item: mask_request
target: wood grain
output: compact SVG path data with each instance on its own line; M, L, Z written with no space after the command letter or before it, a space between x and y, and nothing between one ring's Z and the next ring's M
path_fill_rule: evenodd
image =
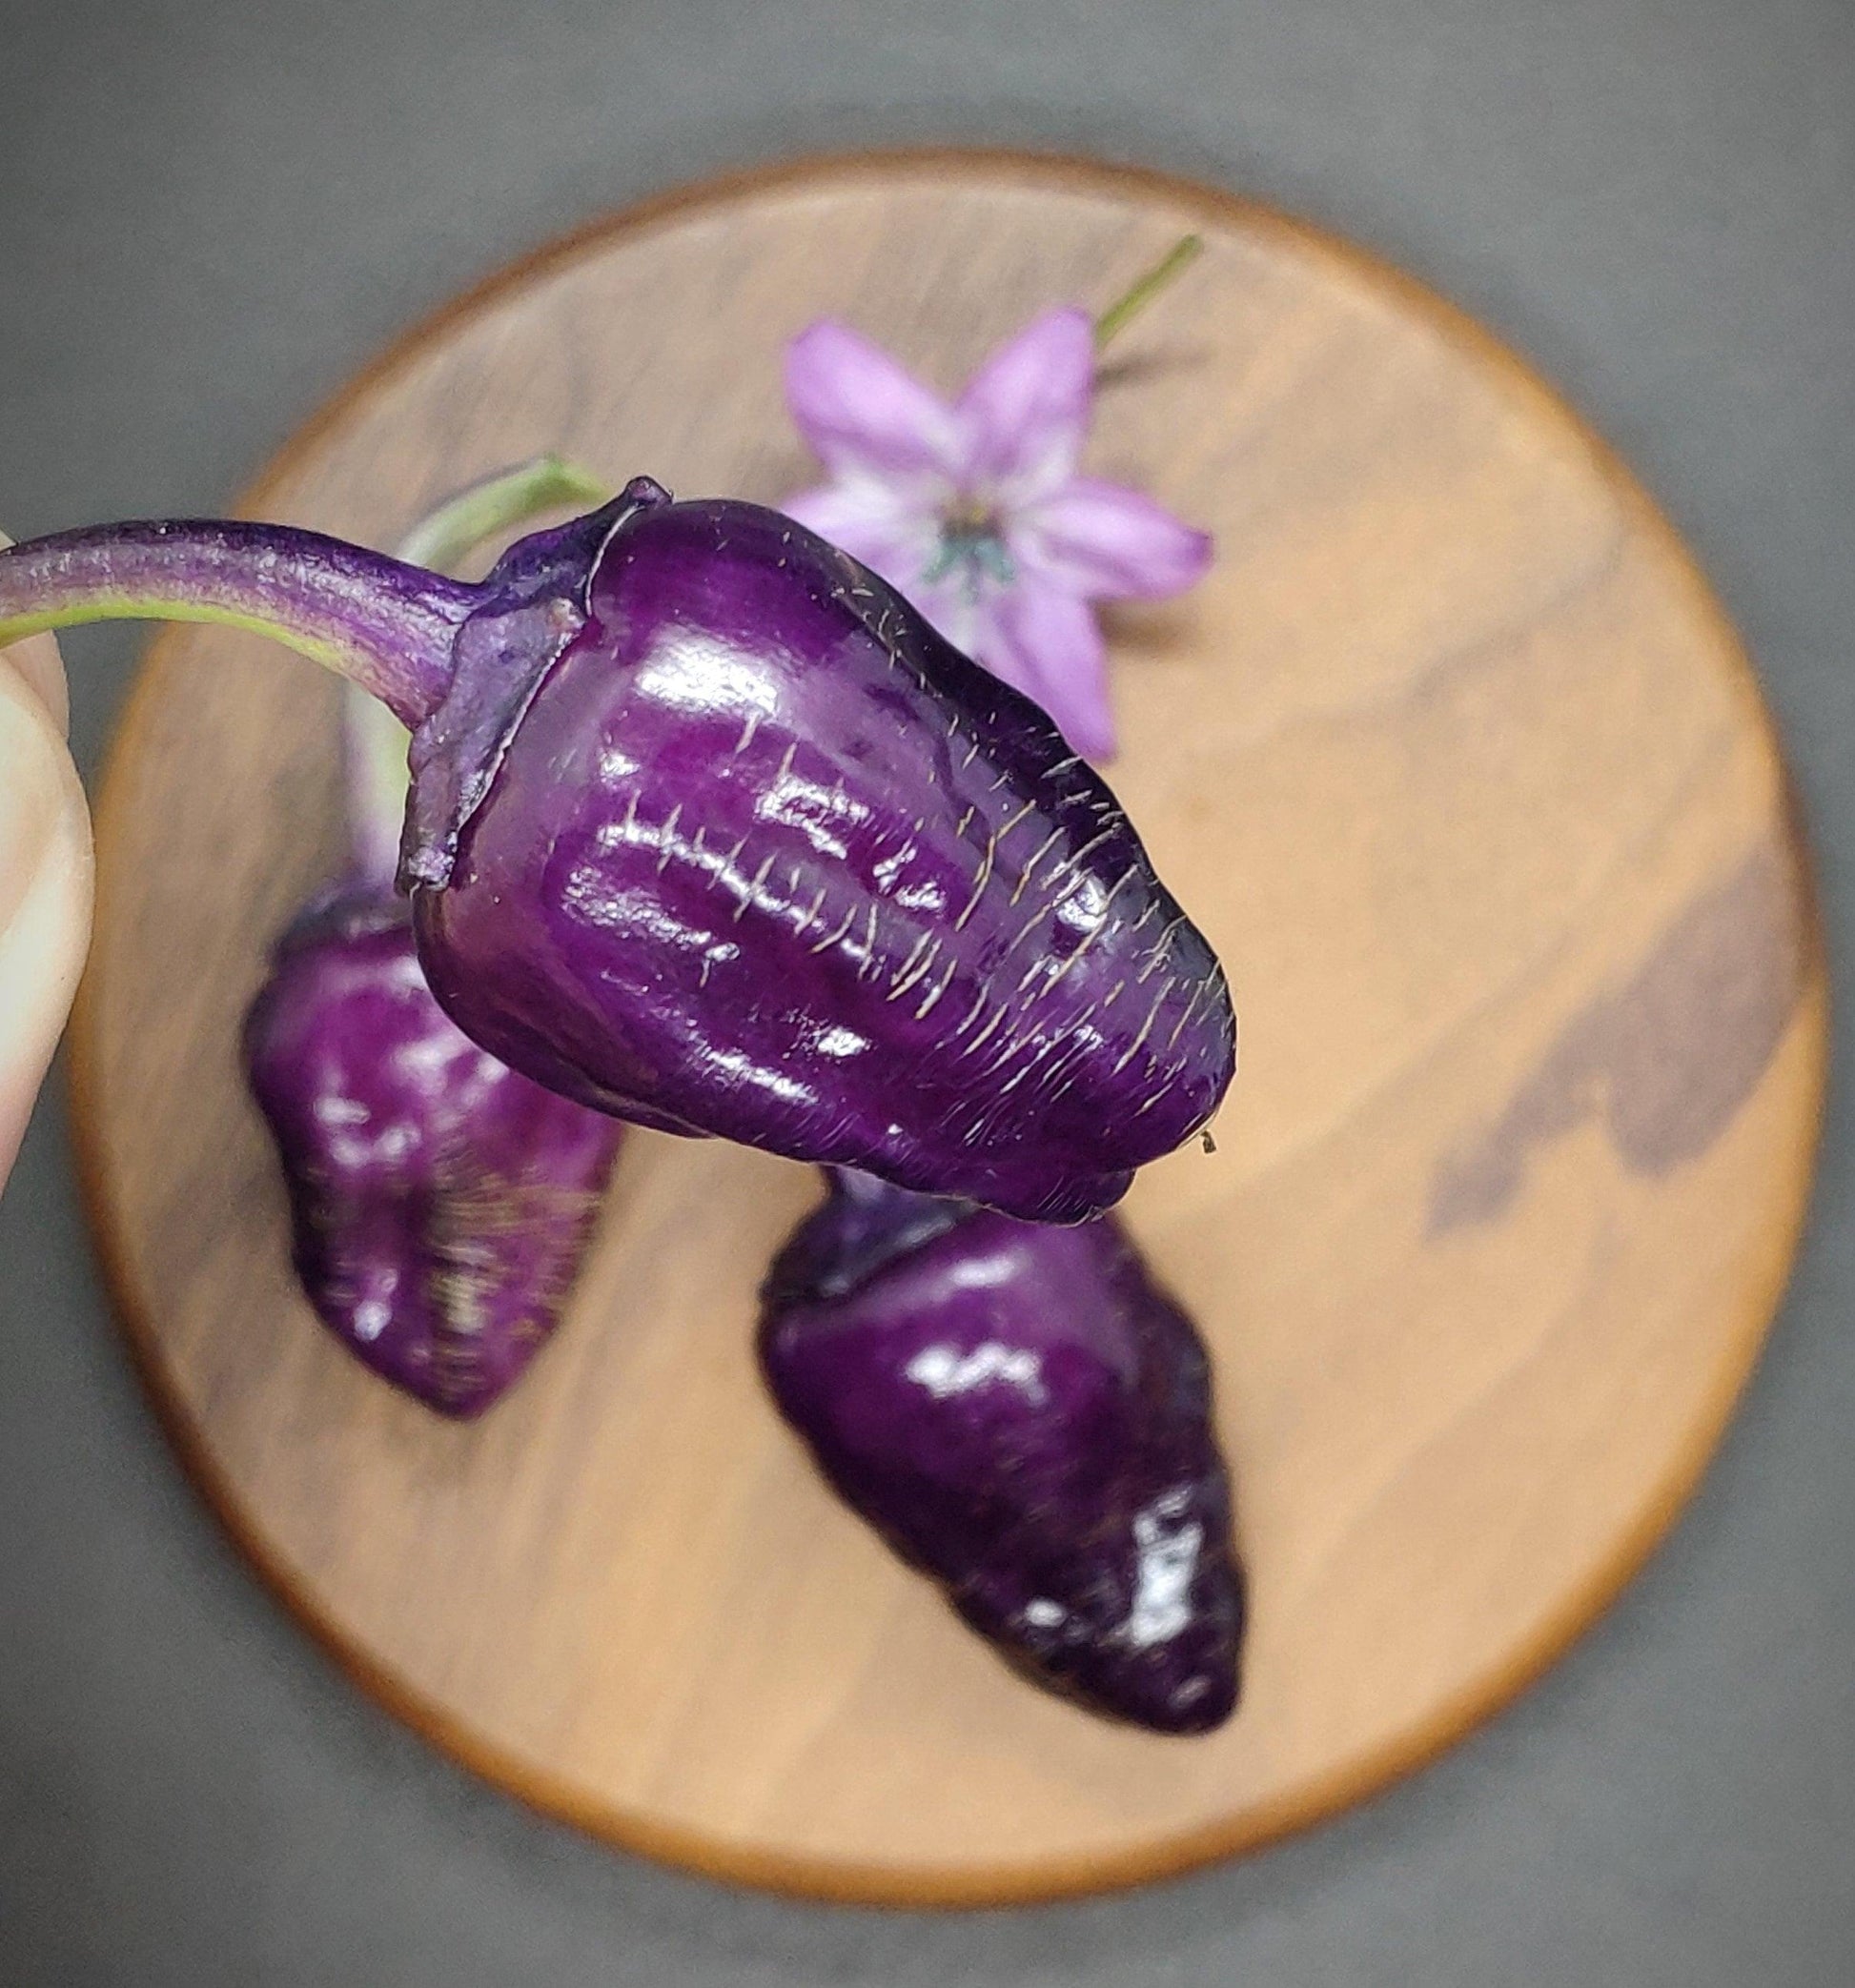
M1112 775L1169 882L1218 945L1238 988L1246 1061L1210 1158L1193 1148L1148 1171L1129 1204L1133 1229L1212 1341L1255 1603L1245 1706L1220 1735L1176 1743L1107 1727L1018 1683L827 1497L759 1393L748 1354L756 1277L815 1189L806 1171L741 1149L634 1135L570 1319L520 1390L477 1429L445 1428L377 1385L320 1331L290 1282L281 1191L233 1049L268 938L336 859L334 685L306 664L223 631L174 631L156 644L116 746L101 812L102 917L75 1040L85 1175L130 1335L182 1452L265 1574L372 1692L491 1778L625 1845L752 1882L855 1898L949 1902L1045 1897L1181 1868L1332 1812L1421 1760L1517 1691L1614 1594L1692 1487L1768 1326L1804 1207L1824 1077L1825 991L1804 866L1766 713L1730 628L1669 529L1621 467L1507 353L1410 282L1295 223L1150 175L999 154L823 162L703 190L595 229L492 284L403 344L313 426L253 493L250 509L378 542L475 475L547 446L692 494L778 497L810 474L780 407L780 342L819 314L842 314L950 388L995 340L1051 299L1101 302L1189 226L1209 253L1111 355L1090 467L1143 484L1219 538L1213 577L1188 599L1112 618L1123 755Z

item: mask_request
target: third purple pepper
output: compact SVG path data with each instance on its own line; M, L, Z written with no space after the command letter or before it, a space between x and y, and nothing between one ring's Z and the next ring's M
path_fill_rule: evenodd
M413 729L413 782L399 868L431 989L458 1024L494 1055L562 1095L651 1126L729 1139L1044 1221L1075 1222L1115 1203L1137 1166L1172 1149L1206 1125L1233 1075L1236 1030L1224 975L1210 946L1164 887L1114 796L1032 703L957 652L886 583L788 517L744 502L681 502L642 477L606 508L517 543L481 583L461 583L300 529L234 522L127 524L59 535L0 553L0 645L40 629L109 618L191 619L258 626L372 689Z
M1234 1710L1246 1607L1244 1574L1233 1550L1230 1482L1213 1428L1208 1355L1191 1320L1158 1287L1114 1216L1064 1230L908 1193L838 1169L826 1201L793 1231L764 1283L758 1350L770 1392L834 1488L907 1561L937 1580L960 1614L1027 1676L1100 1713L1170 1734L1204 1733Z

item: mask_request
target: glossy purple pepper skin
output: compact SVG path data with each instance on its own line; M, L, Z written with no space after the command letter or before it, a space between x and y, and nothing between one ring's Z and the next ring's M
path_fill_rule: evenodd
M1114 798L1037 707L961 655L869 572L780 514L732 500L676 503L642 478L609 510L520 543L485 583L492 599L458 635L452 692L415 737L415 788L401 869L434 993L469 1035L548 1087L648 1126L727 1137L793 1157L856 1166L920 1191L956 1194L1032 1220L1076 1222L1118 1200L1136 1166L1173 1148L1206 1123L1234 1071L1234 1022L1218 961L1159 881Z
M275 945L272 975L248 1011L243 1040L249 1082L276 1143L290 1196L296 1272L320 1318L372 1369L443 1415L474 1417L508 1390L554 1329L575 1276L623 1128L616 1121L554 1095L500 1064L463 1035L432 999L415 952L406 904L388 889L355 879L311 905Z
M1230 1487L1212 1424L1208 1359L1190 1319L1159 1290L1112 1218L1062 1229L903 1192L865 1177L838 1175L827 1202L798 1227L772 1267L762 1293L759 1356L772 1396L835 1489L908 1562L940 1582L956 1611L1030 1678L1100 1713L1171 1734L1202 1734L1226 1720L1235 1705L1246 1592L1232 1547Z

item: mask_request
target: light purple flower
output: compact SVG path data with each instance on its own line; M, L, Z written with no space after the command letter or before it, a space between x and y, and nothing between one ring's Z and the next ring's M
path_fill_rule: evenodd
M792 416L831 479L786 500L785 511L887 578L957 646L1044 706L1075 750L1095 761L1112 756L1115 735L1106 683L1105 648L1091 604L1105 599L1163 598L1192 585L1208 568L1213 544L1141 493L1077 474L1091 414L1095 353L1091 318L1078 308L1047 311L990 355L950 406L873 344L840 322L822 319L793 339L786 352L785 393Z

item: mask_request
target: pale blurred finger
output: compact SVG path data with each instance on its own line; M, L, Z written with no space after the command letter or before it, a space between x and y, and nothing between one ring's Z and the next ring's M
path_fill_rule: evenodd
M63 738L63 679L53 643L41 638L31 675L11 665L0 669L0 1182L9 1171L75 990L88 944L92 895L92 858L88 806Z
M50 634L33 638L0 651L0 666L14 671L38 697L62 734L69 730L69 711L67 682L57 644ZM4 533L0 533L0 548L14 542Z

